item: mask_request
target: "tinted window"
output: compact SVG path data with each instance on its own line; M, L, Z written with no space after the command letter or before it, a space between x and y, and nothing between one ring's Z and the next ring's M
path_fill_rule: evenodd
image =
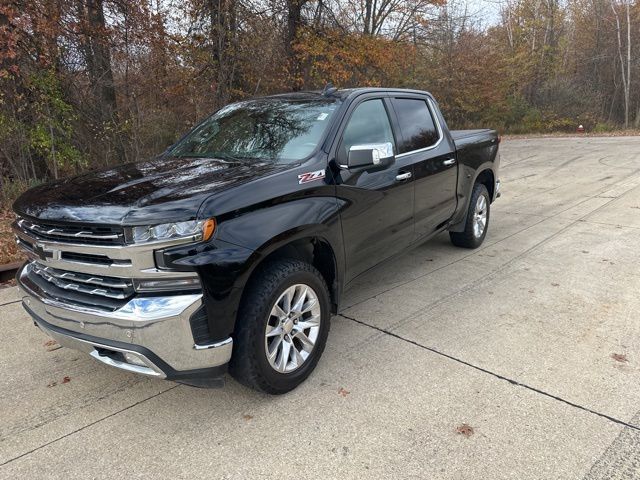
M390 123L383 101L379 99L365 101L354 110L344 131L339 153L339 163L346 164L347 153L352 145L375 144L390 142L394 145L395 152L395 144Z
M439 135L430 111L426 102L418 99L394 99L392 100L398 119L403 138L399 153L404 153L429 147L435 144L439 140Z
M222 109L196 127L168 152L169 156L184 157L212 157L281 162L294 162L304 159L315 150L338 105L335 101L327 100L305 101L269 100L243 102L230 105Z

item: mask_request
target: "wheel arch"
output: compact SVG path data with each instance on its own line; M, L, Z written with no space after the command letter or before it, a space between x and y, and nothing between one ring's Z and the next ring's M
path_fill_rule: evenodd
M491 168L486 168L477 175L473 185L478 183L483 184L487 189L491 200L493 203L495 192L495 188L496 184L495 179L495 174Z
M262 267L268 263L280 259L293 259L303 261L315 267L323 277L328 287L332 313L336 314L338 310L341 291L341 278L338 261L335 250L330 241L325 236L312 232L303 232L293 236L286 235L287 240L272 239L264 244L255 252L256 256L245 276L243 281L244 287L241 302L243 301L246 291L246 287L256 276Z
M489 163L485 163L475 171L475 176L469 172L468 178L473 181L465 181L463 189L464 208L459 210L458 215L455 216L454 220L448 230L451 232L460 232L464 231L467 219L469 207L469 203L474 186L478 183L485 185L488 191L492 203L495 199L496 177L494 170L493 164Z

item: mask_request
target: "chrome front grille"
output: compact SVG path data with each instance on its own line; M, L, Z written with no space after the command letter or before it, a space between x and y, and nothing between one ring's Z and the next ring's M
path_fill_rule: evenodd
M31 271L56 287L65 290L91 295L98 295L112 299L121 300L129 298L134 293L133 282L127 279L123 279L90 275L74 272L65 271L42 266L34 262L31 266Z
M132 280L92 275L62 270L44 266L36 262L31 262L25 267L21 281L23 282L27 279L33 285L45 296L62 304L95 308L107 311L115 311L127 303L135 294Z
M53 225L40 222L36 223L20 217L16 222L18 227L31 236L36 239L54 241L64 243L77 243L95 245L124 245L124 236L123 229L119 227L82 225Z

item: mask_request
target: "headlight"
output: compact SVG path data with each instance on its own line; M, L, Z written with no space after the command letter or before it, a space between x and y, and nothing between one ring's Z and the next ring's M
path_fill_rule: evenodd
M215 219L209 219L207 220L196 220L163 224L151 226L130 227L128 234L128 242L136 244L150 242L158 242L179 239L183 239L193 241L206 241L210 239L215 229Z

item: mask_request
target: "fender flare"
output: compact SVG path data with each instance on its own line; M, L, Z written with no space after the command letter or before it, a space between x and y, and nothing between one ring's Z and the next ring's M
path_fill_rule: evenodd
M334 233L325 225L315 224L297 226L287 230L276 236L269 239L252 252L246 261L247 268L237 278L234 287L243 289L256 271L263 264L266 259L279 250L302 241L316 239L329 247L331 253L332 269L334 276L333 282L326 281L336 310L342 290L342 280L344 276L344 253L339 242Z
M452 220L452 225L447 229L451 232L463 232L465 228L469 211L469 202L471 198L472 190L478 179L485 171L490 171L494 178L494 183L496 180L496 176L495 167L493 162L486 162L475 170L474 174L470 176L468 172L461 172L461 176L466 174L468 180L472 178L472 181L468 181L462 180L465 188L461 188L461 191L464 191L464 196L460 199L463 206L457 213Z

